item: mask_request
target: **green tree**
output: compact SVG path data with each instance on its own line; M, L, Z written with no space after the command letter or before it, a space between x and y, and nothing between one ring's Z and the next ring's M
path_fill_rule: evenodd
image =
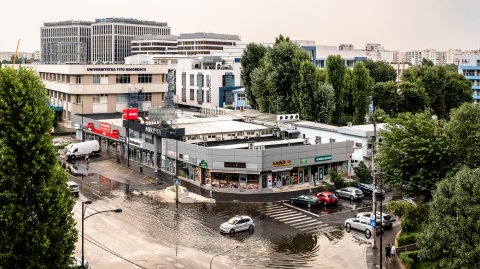
M380 108L385 111L385 113L393 117L396 116L399 109L400 96L397 92L398 87L396 83L392 81L386 82L380 82L375 84L372 88L372 94L373 104L376 109Z
M323 123L327 123L331 122L333 113L335 106L334 92L333 88L330 84L322 82L318 82L318 86L315 90L313 97L314 103L314 108L315 114L314 121Z
M344 108L344 78L346 71L345 63L343 58L339 55L330 55L327 59L326 65L328 82L333 86L335 95L335 106L334 119L334 123L337 123L340 118L342 117Z
M354 124L364 124L366 121L366 117L368 110L369 102L369 98L371 90L372 81L370 77L367 69L362 62L360 62L355 64L352 74L353 94L353 105L355 110L354 117Z
M63 169L59 166L49 133L52 126L53 112L49 108L45 87L34 73L25 69L13 70L9 68L2 68L0 74L0 149L0 268L68 268L71 261L71 255L74 249L77 236L72 212L74 201L66 185L67 176Z
M317 72L317 78L318 82L326 83L327 81L327 70L325 69L317 69L316 74Z
M457 162L464 164L471 168L480 167L480 107L472 103L466 103L458 108L452 110L450 120L446 127L448 136L451 138L453 149L457 156Z
M251 91L255 97L257 103L258 109L262 112L276 113L276 103L272 104L272 99L276 102L277 97L277 93L275 91L272 80L273 68L269 62L264 57L261 64L258 68L254 69L251 75Z
M299 105L300 109L299 113L301 119L306 120L315 121L317 112L316 110L316 106L315 102L318 100L313 98L317 88L318 87L316 70L315 66L311 62L305 61L301 63L299 73L300 71L300 81L298 86L299 90Z
M253 108L257 108L257 103L254 95L251 88L252 82L251 75L254 69L260 66L262 58L263 58L267 51L266 47L260 44L251 43L247 45L247 46L243 53L241 60L241 67L242 65L241 75L243 83L245 90L246 97L250 104Z
M431 209L426 224L417 240L417 245L419 248L418 255L421 260L432 262L438 268L454 269L473 268L477 268L480 263L480 228L479 221L480 209L478 205L480 204L480 169L475 169L463 168L454 175L446 178L439 183L433 195L433 199L430 206Z
M395 81L397 76L395 69L389 64L387 62L383 61L376 61L368 60L364 62L365 67L369 70L370 77L373 79L374 83L382 82Z
M355 174L358 178L360 182L365 183L366 183L370 182L371 174L370 170L368 168L363 161L360 161L359 165L354 170Z
M353 75L353 70L349 69L346 69L344 77L343 92L343 111L342 115L345 117L341 117L336 123L339 125L345 125L348 121L352 121L353 115L355 114L354 97L355 86L354 81ZM345 121L346 118L350 118L350 120Z
M415 113L423 111L427 108L429 108L429 97L420 83L406 81L399 84L399 89L398 93L399 95L397 99L397 112L399 113L406 112L410 112Z
M422 66L426 66L433 67L434 65L433 61L429 60L430 59L423 58L422 61Z
M345 181L343 178L336 170L332 169L331 169L329 173L329 175L331 182L333 182L334 185L336 189L339 189L345 187Z
M432 116L428 113L420 113L416 114L408 113L400 113L397 118L393 118L387 119L387 125L379 133L383 138L377 157L386 181L400 187L405 184L414 191L421 191L428 195L435 186L448 172L454 168L456 164L455 155L451 142L445 133L442 121L432 120Z

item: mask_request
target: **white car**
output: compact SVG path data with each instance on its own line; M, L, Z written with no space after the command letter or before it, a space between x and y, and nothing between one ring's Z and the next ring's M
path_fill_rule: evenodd
M382 226L385 228L391 228L393 224L393 220L391 216L392 215L387 214L382 212L382 217L383 215L382 222ZM368 219L368 220L373 218L373 212L361 212L356 215L357 218L361 218ZM378 220L380 220L380 212L377 211L376 218Z
M68 188L69 188L71 193L78 196L79 194L79 188L78 184L73 181L69 181L67 182Z
M221 224L220 229L220 233L228 233L233 236L236 232L243 231L248 231L251 233L253 233L255 226L253 220L253 219L248 216L235 216L226 222Z
M370 220L365 219L361 218L350 218L345 221L345 228L348 233L352 230L350 229L355 229L364 232L367 239L369 239L374 231L375 228L370 225Z
M363 192L359 189L355 187L345 187L347 188L343 188L336 191L336 196L338 197L342 197L347 198L353 201L353 200L358 199L362 199L364 196Z

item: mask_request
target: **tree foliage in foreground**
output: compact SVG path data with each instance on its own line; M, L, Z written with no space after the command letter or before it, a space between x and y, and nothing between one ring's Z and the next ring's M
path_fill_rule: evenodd
M62 168L58 165L49 132L52 126L53 112L49 108L46 92L39 78L32 72L25 69L13 70L9 68L2 68L0 72L0 137L0 268L68 268L77 237L72 211L74 201L66 185L67 177Z
M418 255L421 260L429 261L440 268L452 269L477 268L480 264L480 173L480 169L474 169L464 168L452 176L448 177L439 183L433 197L428 218L417 241L417 245L419 248Z

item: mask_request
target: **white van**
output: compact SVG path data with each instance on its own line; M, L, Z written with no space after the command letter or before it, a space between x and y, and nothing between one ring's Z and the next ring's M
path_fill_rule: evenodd
M82 157L88 155L93 155L100 152L98 140L91 140L91 141L87 141L73 144L67 149L67 153L66 154L67 158L71 158L76 159L74 158Z

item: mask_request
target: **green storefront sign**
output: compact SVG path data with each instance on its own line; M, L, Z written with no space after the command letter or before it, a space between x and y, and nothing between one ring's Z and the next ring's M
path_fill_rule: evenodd
M300 164L308 164L308 159L306 158L301 158L300 160Z
M207 162L202 160L199 164L199 167L202 169L206 169L207 167Z
M324 155L322 156L316 156L315 158L315 162L318 162L330 160L332 159L332 156L330 155Z

